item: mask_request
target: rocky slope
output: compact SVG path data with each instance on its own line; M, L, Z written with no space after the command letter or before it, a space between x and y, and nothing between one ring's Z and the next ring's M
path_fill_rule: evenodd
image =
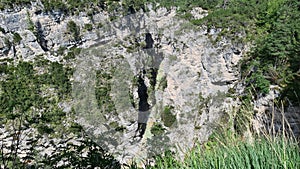
M72 99L59 103L66 113L74 109L77 115L75 120L80 123L96 142L111 153L121 162L127 162L133 158L142 159L156 155L168 150L178 151L179 155L183 155L186 150L192 147L195 143L206 141L215 128L218 128L220 124L229 123L233 112L238 105L238 101L227 95L229 89L233 88L240 81L239 61L247 51L245 44L236 44L225 38L222 38L215 42L220 31L216 29L208 29L204 26L197 27L177 16L176 9L169 10L162 8L155 10L150 9L148 13L138 12L133 15L125 16L115 19L111 19L108 13L103 11L92 16L82 13L76 16L66 16L61 13L46 14L41 11L41 6L36 5L16 12L1 11L0 16L0 52L0 60L8 58L15 60L34 61L37 57L53 62L57 61L73 68L74 72L72 79ZM195 7L192 13L196 19L207 15L207 11ZM69 52L77 48L82 48L81 53L77 53L75 58L67 58Z
M93 47L82 53L74 75L76 79L77 73L85 76L74 80L78 83L75 90L80 103L74 104L84 107L88 101L82 101L83 97L87 98L91 104L89 108L94 110L94 118L88 117L84 119L91 119L90 124L86 125L100 140L107 140L104 145L115 143L108 148L122 154L124 159L137 155L143 157L161 152L164 148L181 147L189 148L198 141L206 141L213 128L218 126L221 117L226 115L226 111L230 111L232 99L226 97L227 90L239 80L238 62L244 51L243 46L235 46L224 39L213 46L211 38L216 38L217 30L208 31L204 28L198 28L183 20L177 18L175 10L160 9L146 14L140 13L131 16L127 16L107 25L110 34L107 39L101 41ZM114 102L116 110L115 114L111 115L103 114L99 117L99 110L96 106L95 102L89 100L97 98L86 97L94 93L93 89L87 89L86 86L95 86L95 75L91 75L98 69L102 72L110 69L114 68L112 75L111 98ZM136 141L134 137L137 127L138 117L141 112L137 108L138 103L141 99L138 90L139 84L133 81L142 75L144 82L148 89L149 117L144 137L140 141ZM112 128L106 126L115 122L123 128L122 132L117 132ZM154 126L162 126L162 132L157 135L152 133ZM88 116L85 107L80 113L79 117ZM152 44L148 44L147 36L151 37ZM107 34L103 29L99 29L102 35ZM90 81L85 80L88 76ZM84 94L79 95L77 91ZM100 126L92 125L96 123Z

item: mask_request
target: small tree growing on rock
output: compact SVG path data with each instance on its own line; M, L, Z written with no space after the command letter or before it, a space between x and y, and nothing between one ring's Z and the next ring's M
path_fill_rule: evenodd
M80 35L80 28L81 27L77 26L77 24L73 21L72 20L68 22L67 25L67 30L73 37L76 42L80 41L81 40Z

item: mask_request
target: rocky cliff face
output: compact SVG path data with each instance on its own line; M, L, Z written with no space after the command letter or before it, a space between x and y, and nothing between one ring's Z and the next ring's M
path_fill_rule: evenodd
M138 13L111 21L108 14L104 12L91 17L81 12L78 16L65 16L59 13L50 15L39 13L40 8L34 8L28 9L23 9L16 13L4 12L0 13L2 31L0 44L1 58L10 58L15 60L34 61L36 57L42 57L47 60L73 65L74 70L73 81L73 100L66 107L73 106L77 114L77 119L94 138L98 142L121 160L127 161L133 157L143 157L152 156L169 149L173 150L184 147L189 148L199 141L205 141L220 121L231 110L233 99L226 97L227 91L239 80L238 62L245 51L244 45L235 45L226 39L222 39L213 45L212 41L218 36L218 30L213 29L208 30L204 27L196 27L177 17L175 9L171 10L160 9L146 13ZM76 46L84 49L73 61L66 60L63 55ZM196 17L202 17L206 15L205 11L197 9L193 12ZM77 34L71 30L69 25L71 21L75 23L74 27L81 31ZM96 95L97 91L106 89L107 94L103 95ZM142 100L150 106L143 110ZM145 92L138 92L143 82ZM104 101L99 105L99 99ZM66 108L65 111L70 111L70 108ZM86 27L91 24L91 28Z
M97 70L101 72L111 72L111 86L110 95L115 107L114 114L105 112L99 116L100 109L95 106L92 119L84 109L79 111L81 119L102 144L107 145L110 150L114 150L117 154L121 152L124 159L134 156L144 157L154 155L168 149L183 147L190 147L199 141L207 140L213 128L218 126L220 120L232 106L232 99L226 97L226 92L239 80L238 62L244 51L243 46L235 46L225 39L216 44L212 44L212 39L217 37L217 30L208 31L204 28L198 28L183 20L177 18L175 10L169 11L160 8L157 12L151 11L146 14L138 13L107 24L105 28L99 30L102 35L109 34L105 40L101 40L91 48L81 54L76 74L85 74L84 78L79 78L74 81L78 83L76 91L76 96L82 104L75 103L83 108L88 101L82 101L83 96L77 93L78 90L85 96L90 96L95 92L91 89L86 90L85 86L96 86L96 75L92 75L89 82L83 80ZM150 106L150 109L140 110L142 97L139 93L140 77L147 88L147 101ZM146 127L142 138L135 138L138 127L139 116L143 116L143 112L147 112ZM119 128L123 128L121 132L107 124L114 124Z
M33 61L37 58L59 62L72 67L74 71L72 79L72 99L60 104L67 113L73 108L77 114L76 121L83 125L92 138L121 161L127 161L133 158L142 158L151 157L167 150L177 150L181 155L196 143L205 141L222 120L226 119L237 104L235 100L225 94L239 81L239 61L246 51L244 44L235 44L223 37L214 44L220 30L212 29L208 30L205 26L197 27L177 16L175 9L169 10L162 8L145 13L139 12L133 15L121 17L117 19L111 19L108 13L102 12L92 16L82 13L77 16L65 16L61 13L45 14L41 12L41 7L36 6L31 8L25 8L17 12L1 12L0 33L0 56L2 60L8 58L15 60ZM200 18L208 14L204 10L197 8L192 12L195 17ZM68 58L68 52L82 47L81 53L76 53L74 58Z

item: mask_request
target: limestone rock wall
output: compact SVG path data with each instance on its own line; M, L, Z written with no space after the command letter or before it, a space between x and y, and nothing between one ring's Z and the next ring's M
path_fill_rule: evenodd
M134 157L141 158L151 157L168 149L175 150L182 147L191 148L195 143L207 140L213 129L217 127L221 118L228 115L235 103L233 99L227 97L226 92L239 81L239 71L238 62L247 50L242 44L235 44L224 38L216 43L212 43L217 37L220 30L194 26L190 23L177 17L175 9L169 10L162 8L145 13L139 12L133 15L121 17L111 21L108 14L104 12L96 14L92 18L83 13L76 16L65 16L61 13L47 14L38 12L39 8L32 7L23 9L18 12L0 12L0 59L9 58L16 60L34 61L36 57L42 57L47 60L60 62L66 64L71 64L75 71L72 78L73 86L73 100L71 104L77 113L77 119L98 143L107 149L121 161L128 161ZM137 120L139 113L137 106L139 102L138 85L135 80L141 74L148 91L149 115L143 137L135 138L138 126ZM97 71L109 74L109 98L114 108L107 112L100 110L95 95L97 80ZM73 47L79 47L84 49L81 54L77 55L75 61L68 61L64 56ZM80 31L79 38L74 37L74 32L70 32L68 25L73 20ZM194 9L193 14L199 19L208 13L201 9ZM92 25L92 29L86 29L87 24ZM183 154L185 150L178 153Z

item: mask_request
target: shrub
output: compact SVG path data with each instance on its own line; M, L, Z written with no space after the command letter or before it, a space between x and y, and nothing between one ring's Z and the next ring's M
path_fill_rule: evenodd
M166 127L171 127L176 121L176 116L172 114L172 112L171 111L175 108L172 106L165 106L163 112L161 114L161 118L163 122Z
M35 26L30 16L29 10L28 12L27 10L27 15L28 29L29 30L34 33L35 31Z
M19 34L15 32L14 34L13 32L13 41L15 44L19 44L22 39L22 38Z
M162 125L163 124L158 123L154 123L152 127L151 126L151 130L150 130L153 135L156 136L162 135L165 131L165 130Z
M111 74L100 72L102 71L97 71L96 74L96 82L95 93L98 105L101 111L106 112L115 112L115 105L110 95L111 89L111 81L112 77Z
M77 54L78 55L79 55L81 51L81 48L73 47L72 47L64 57L65 60L75 59Z
M161 80L160 79L159 87L162 91L163 90L166 88L167 88L168 84L167 85L167 80L166 76L163 76Z
M253 75L245 81L247 82L249 86L248 85L248 90L254 91L251 93L259 94L257 95L262 94L264 95L269 93L269 89L270 83L263 75L261 71L253 73Z
M67 6L63 1L55 0L42 0L42 4L43 2L45 12L57 11L67 13Z
M85 24L84 27L86 30L91 31L93 29L93 25L91 24Z
M67 25L67 30L73 37L75 41L79 41L81 39L80 36L80 28L81 27L77 26L77 24L73 21L72 20L68 22Z

